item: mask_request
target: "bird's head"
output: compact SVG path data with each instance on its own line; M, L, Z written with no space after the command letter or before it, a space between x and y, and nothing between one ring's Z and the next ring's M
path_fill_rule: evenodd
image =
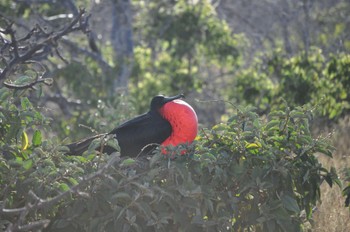
M162 95L160 95L153 97L153 98L150 105L150 110L153 111L158 111L167 103L177 99L183 98L185 96L182 94L171 97L166 97Z

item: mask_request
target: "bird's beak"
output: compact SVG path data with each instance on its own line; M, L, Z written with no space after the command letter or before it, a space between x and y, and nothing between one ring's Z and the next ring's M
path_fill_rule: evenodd
M164 97L164 104L174 100L177 99L183 98L185 96L182 94L177 95L172 97Z

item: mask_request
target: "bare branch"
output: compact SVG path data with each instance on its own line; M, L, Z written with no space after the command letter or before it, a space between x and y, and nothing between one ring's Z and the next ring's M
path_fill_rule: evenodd
M58 57L66 64L69 64L69 62L62 56L56 46L55 48L55 52Z
M77 31L81 31L84 33L88 33L88 23L89 15L84 17L85 11L84 9L80 9L79 14L66 26L61 30L57 32L47 33L38 25L34 28L25 36L18 41L15 35L15 31L12 29L13 24L9 24L6 29L1 33L7 34L11 37L10 45L8 49L10 55L8 59L5 63L6 65L4 69L0 71L0 86L2 85L16 66L22 64L31 59L35 59L35 57L39 57L50 53L53 48L57 48L57 42L64 36L72 32ZM29 44L26 51L21 52L19 42L25 42L35 34L44 38L43 40L34 44ZM60 59L64 58L59 55ZM5 59L3 56L3 60Z
M6 232L21 231L36 231L47 227L50 222L50 220L41 220L33 222L32 222L28 224L20 226L17 227L12 224L10 224L6 230Z
M8 83L4 82L3 85L8 88L11 89L22 90L31 88L33 89L35 85L39 83L43 83L48 86L51 86L53 81L52 78L43 78L45 79L41 79L35 80L35 81L28 84L21 85L11 84L13 83Z
M64 39L62 39L62 43L67 46L71 49L73 49L76 51L89 57L98 63L103 73L107 76L113 73L113 69L103 58L101 54L96 52L92 52L77 45L71 41Z

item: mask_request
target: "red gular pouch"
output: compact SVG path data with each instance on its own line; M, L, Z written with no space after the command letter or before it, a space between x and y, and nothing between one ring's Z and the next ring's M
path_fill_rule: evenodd
M167 103L159 110L161 115L170 123L172 128L172 132L170 136L161 144L162 146L161 150L162 154L169 154L169 152L176 154L184 155L188 152L186 145L191 145L197 135L198 129L198 119L196 114L193 108L187 103L180 99L178 99Z

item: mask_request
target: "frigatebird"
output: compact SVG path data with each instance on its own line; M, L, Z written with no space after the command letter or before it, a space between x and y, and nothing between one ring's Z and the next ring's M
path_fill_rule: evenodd
M198 121L196 113L190 105L179 98L185 97L181 94L173 97L167 97L160 95L153 97L151 102L149 111L130 120L123 123L108 133L101 134L90 137L77 142L66 145L69 149L68 155L80 155L85 151L86 151L93 140L99 138L109 135L115 136L119 144L121 156L126 156L135 157L139 155L148 154L155 149L156 145L171 146L176 146L180 144L192 143L197 134ZM109 154L116 150L111 147L107 146L102 146L98 149Z

